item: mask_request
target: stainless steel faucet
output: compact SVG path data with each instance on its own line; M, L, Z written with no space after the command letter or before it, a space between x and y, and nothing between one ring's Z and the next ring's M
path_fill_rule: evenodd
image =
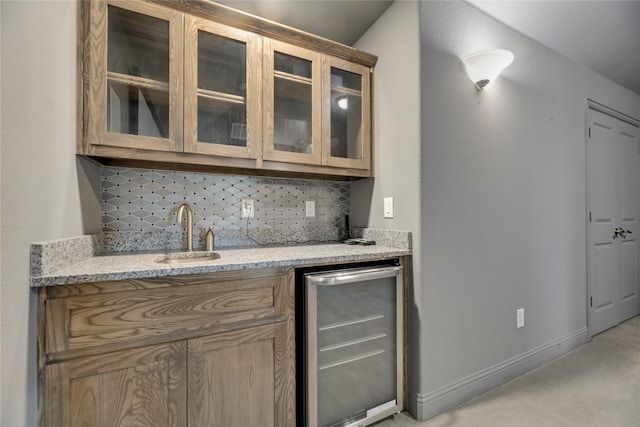
M184 214L186 211L187 223L187 247L185 251L193 251L193 212L191 208L188 204L181 204L178 209L176 220L178 224L182 224Z

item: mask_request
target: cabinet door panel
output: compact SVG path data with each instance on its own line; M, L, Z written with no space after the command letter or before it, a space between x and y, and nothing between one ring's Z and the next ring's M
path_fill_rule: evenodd
M264 122L264 159L294 163L321 164L321 56L316 53L272 40L264 39L264 99L263 104Z
M85 68L91 77L85 84L85 116L88 123L86 131L89 144L166 151L182 151L182 39L183 27L182 14L162 7L137 2L97 1L82 6L90 9L89 37L85 37Z
M291 324L286 322L219 334L190 340L188 344L189 425L194 427L206 425L217 426L291 426L295 424L294 404L295 388L293 377L293 344Z
M261 120L260 109L261 96L260 79L262 66L261 59L261 37L240 30L187 15L185 26L185 151L204 154L257 159L260 153Z
M366 67L336 58L328 57L324 69L325 75L323 81L325 85L323 95L325 99L323 111L323 165L359 169L370 169L371 129L370 69Z
M80 426L105 427L128 426L183 426L186 418L186 371L185 342L174 343L112 353L105 355L86 357L46 366L45 370L46 392L46 425L53 427Z

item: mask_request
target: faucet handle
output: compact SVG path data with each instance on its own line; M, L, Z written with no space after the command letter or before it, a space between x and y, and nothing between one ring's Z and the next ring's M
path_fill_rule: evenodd
M206 251L213 251L214 249L214 236L213 227L210 227L205 236L206 244Z

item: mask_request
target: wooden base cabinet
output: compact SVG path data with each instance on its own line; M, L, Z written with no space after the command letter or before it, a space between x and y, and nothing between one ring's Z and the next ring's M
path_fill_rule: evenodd
M188 413L189 427L210 426L277 426L292 425L287 420L287 415L294 417L292 413L288 414L287 399L293 397L287 393L288 384L280 379L288 378L293 372L288 364L286 340L287 332L287 323L281 323L234 331L190 340L188 344L189 366L194 368L189 369Z
M46 397L46 426L91 426L95 427L120 426L183 426L186 413L186 354L184 341L95 356L83 357L64 362L45 366Z
M137 426L295 426L295 366L293 273L291 269L263 269L233 272L49 287L40 289L38 322L40 427L90 426L94 427Z

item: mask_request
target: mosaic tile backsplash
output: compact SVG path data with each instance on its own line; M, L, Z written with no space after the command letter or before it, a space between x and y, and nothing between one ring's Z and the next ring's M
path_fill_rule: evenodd
M221 175L138 169L101 167L102 231L137 232L166 232L173 235L179 234L183 228L175 222L177 209L183 203L187 203L192 207L194 216L194 244L202 247L204 234L209 227L214 227L216 246L236 246L334 241L343 238L345 234L344 216L350 212L350 184L344 182ZM254 199L255 217L247 220L241 218L241 199ZM316 217L306 218L305 201L315 201Z

